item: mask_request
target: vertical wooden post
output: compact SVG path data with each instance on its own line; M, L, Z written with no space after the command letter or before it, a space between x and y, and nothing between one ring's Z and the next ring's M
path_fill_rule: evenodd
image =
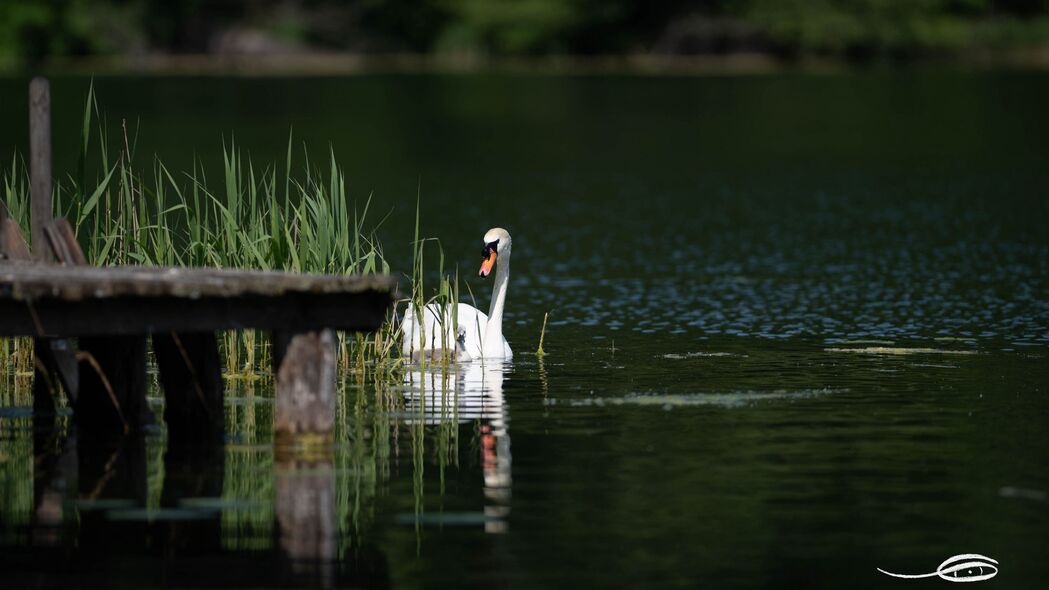
M50 94L48 80L38 77L31 81L29 89L29 124L31 187L31 241L33 258L40 261L50 261L50 252L45 235L45 228L52 220L51 195ZM40 420L54 415L55 407L54 397L57 391L57 384L52 373L46 363L48 356L47 341L37 338L34 342L34 356L35 372L33 393L34 397L34 412Z
M85 337L79 338L79 383L75 414L81 438L114 438L140 430L142 426L153 422L153 416L146 399L146 335L128 335L122 336Z
M167 425L170 446L189 445L199 446L222 443L225 428L223 399L224 387L221 372L221 363L215 334L211 332L177 333L153 334L152 339L160 380L165 396L164 420Z
M52 261L52 255L45 236L45 228L52 220L52 190L50 92L48 79L37 77L30 82L29 93L30 124L29 129L31 181L31 244L34 258L41 261Z
M299 437L301 442L305 443L330 441L334 421L336 372L334 336L330 330L294 335L283 354L278 351L279 346L274 346L274 356L281 356L276 385L275 427L278 445L289 441L289 437ZM301 439L303 435L314 440ZM275 342L281 341L282 337L276 337Z
M296 578L313 577L316 586L332 587L336 549L335 504L335 484L332 466L332 434L334 422L336 377L335 340L331 330L293 334L278 331L273 333L273 355L276 372L275 438L277 446L275 454L276 506L281 545L289 559Z
M70 340L54 338L39 337L34 339L34 369L35 373L33 387L34 416L40 418L53 417L56 412L60 385L65 389L69 403L74 404L78 396L79 379L75 348Z

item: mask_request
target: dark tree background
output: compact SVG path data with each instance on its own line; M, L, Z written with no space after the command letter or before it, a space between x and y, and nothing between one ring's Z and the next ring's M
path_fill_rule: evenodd
M379 53L463 53L523 56L559 54L599 55L632 53L681 54L716 54L748 51L784 56L820 55L852 58L921 56L985 50L1046 49L1049 45L1049 0L561 0L180 0L5 0L0 3L0 58L9 64L29 64L51 57L109 55L334 52Z

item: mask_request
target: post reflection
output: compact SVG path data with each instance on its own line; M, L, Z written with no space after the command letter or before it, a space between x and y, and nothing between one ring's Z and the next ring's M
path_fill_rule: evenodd
M336 509L335 504L336 485L330 457L287 457L278 461L275 468L276 490L276 512L280 533L280 545L289 562L291 572L298 582L310 581L312 585L327 588L334 584L334 563L337 559Z
M417 368L405 374L405 416L408 424L442 425L459 425L476 424L479 437L479 459L482 469L483 519L485 531L489 533L505 533L508 529L507 520L509 516L512 484L512 461L508 406L504 397L503 384L505 375L512 367L510 363L472 361L443 368L425 369Z

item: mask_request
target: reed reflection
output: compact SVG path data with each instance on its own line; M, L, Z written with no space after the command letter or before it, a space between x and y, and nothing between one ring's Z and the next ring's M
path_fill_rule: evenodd
M510 511L512 480L512 461L508 406L504 397L503 384L505 375L512 367L511 363L473 361L448 367L431 369L415 368L404 375L405 422L412 426L437 426L438 439L437 446L439 458L458 457L458 437L461 426L475 423L479 444L479 459L482 470L483 510L478 518L461 514L456 517L463 522L483 522L487 533L502 533L507 531L507 521ZM417 504L416 525L422 515L418 513L421 500ZM446 516L441 524L450 524L450 518ZM440 465L442 470L448 461L442 459ZM421 436L416 436L417 443L421 443Z

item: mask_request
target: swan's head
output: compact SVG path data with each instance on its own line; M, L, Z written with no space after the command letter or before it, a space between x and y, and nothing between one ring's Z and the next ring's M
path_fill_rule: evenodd
M479 273L480 277L487 277L494 266L499 255L509 256L511 244L511 238L508 232L502 228L493 228L486 233L483 239L484 247L483 246L482 257L483 261Z

